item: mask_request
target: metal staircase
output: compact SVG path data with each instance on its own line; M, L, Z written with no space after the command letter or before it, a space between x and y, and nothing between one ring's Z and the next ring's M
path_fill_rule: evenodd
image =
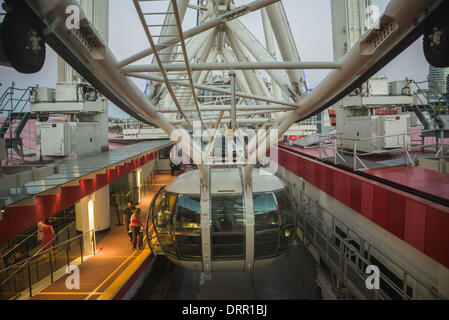
M30 119L34 119L37 117L28 111L29 99L29 88L25 89L19 89L14 87L14 82L11 87L7 88L0 97L0 113L2 116L6 112L6 116L0 126L0 139L5 139L5 146L7 150L14 150L19 157L23 160L24 159L23 148L23 144L21 136L23 130Z

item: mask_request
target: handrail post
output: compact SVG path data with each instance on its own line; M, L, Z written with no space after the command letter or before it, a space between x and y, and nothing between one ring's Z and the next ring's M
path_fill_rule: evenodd
M51 283L55 282L54 281L53 276L53 270L52 261L51 250L47 251L49 252L49 259L50 267Z
M96 240L95 233L95 229L92 230L93 236L92 235L93 247L93 253L95 256L96 252Z
M38 282L40 278L39 269L39 267L38 266L39 264L36 258L35 262L36 260L36 270L37 278Z
M408 166L407 150L406 141L405 135L403 135L403 143L404 151L405 165Z
M358 141L354 140L353 147L353 159L354 157L353 161L354 171L357 171L357 163L356 159L357 155L357 142Z
M82 264L83 262L83 244L82 237L79 238L80 245L81 261Z
M70 266L69 259L69 243L67 243L66 246L66 252L67 262L67 266Z
M27 266L28 280L29 290L29 294L31 298L32 296L32 285L31 281L30 266L30 261L28 261Z
M334 142L334 165L338 164L337 163L337 137L335 137Z

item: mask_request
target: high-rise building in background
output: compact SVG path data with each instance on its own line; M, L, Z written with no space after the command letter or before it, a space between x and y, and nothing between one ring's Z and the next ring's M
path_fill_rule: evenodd
M436 99L440 94L445 94L449 92L449 85L448 81L449 77L449 68L438 68L434 67L431 65L429 65L429 74L428 78L429 84L429 92L434 94Z

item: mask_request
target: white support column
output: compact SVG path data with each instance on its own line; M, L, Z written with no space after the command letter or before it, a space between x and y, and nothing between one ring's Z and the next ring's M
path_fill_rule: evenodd
M226 27L228 30L228 34L230 33L234 34L254 57L257 61L262 62L276 62L271 55L250 32L246 28L241 22L237 20L233 20L226 23ZM267 70L267 72L280 87L283 90L290 96L294 92L290 86L290 82L288 76L286 72L281 70Z
M100 231L110 228L110 208L109 185L104 187L81 199L75 206L76 224L76 229L82 233L87 233L93 230ZM94 232L86 234L83 239L83 247L85 255L93 254L95 247L94 238L95 240Z
M240 41L233 35L227 32L226 34L230 45L238 61L242 62L244 61L251 62L250 57L246 53L244 48ZM247 83L251 90L251 93L258 95L262 95L270 98L270 94L268 92L264 92L259 88L258 84L254 82L254 78L258 76L257 72L254 70L243 70L242 72L245 78ZM256 104L262 104L262 101L255 101Z
M276 49L274 39L274 35L269 19L268 15L266 11L266 7L261 9L262 20L264 28L264 32L267 50L272 56L274 60L277 60ZM270 84L271 82L272 88L272 95L277 99L281 99L282 97L281 91L278 85L274 82L269 79Z
M236 98L235 94L236 90L235 78L236 76L235 72L232 71L228 74L230 75L231 83L231 128L234 132L235 131L237 127L236 120Z
M282 2L278 2L265 8L270 21L272 29L275 35L276 40L283 59L285 61L291 61L300 62L300 58L298 52L284 8ZM301 89L306 89L303 77L300 70L286 70L292 86L297 94L301 94Z
M238 86L242 92L248 92L255 95L261 96L260 90L258 90L257 84L253 80L248 70L240 71L242 70L233 70L236 74ZM227 48L223 47L221 51L224 60L228 63L236 62L237 60ZM254 100L255 104L262 104L262 101ZM233 50L237 57L239 59L235 50Z
M244 73L240 70L235 70L236 76L237 87L238 87L240 92L252 93L248 83L245 78ZM231 54L227 48L222 48L221 53L222 57L225 62L228 62L235 61L235 59ZM245 99L245 103L250 104L250 100L246 98ZM258 100L251 100L256 104L258 104Z
M134 204L137 204L139 201L138 185L138 181L139 177L138 170L134 170L128 175L128 179L129 187L131 191L130 198L130 200L134 202Z
M201 210L201 225L202 247L202 254L203 270L207 281L211 279L212 266L211 249L211 222L210 211L211 207L210 192L209 184L210 184L210 169L206 167L204 176L201 180Z
M254 249L255 229L254 210L253 203L252 180L252 174L246 175L244 170L242 167L241 169L243 180L243 185L245 204L245 236L246 240L245 249L245 265L244 272L252 272L254 268Z

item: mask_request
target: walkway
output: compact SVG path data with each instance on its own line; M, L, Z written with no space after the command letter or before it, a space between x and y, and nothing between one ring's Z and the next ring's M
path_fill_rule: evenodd
M79 266L80 274L80 290L67 290L65 283L68 275L63 276L48 287L35 295L30 300L94 300L101 299L106 292L116 291L117 285L117 281L120 281L119 277L128 279L136 268L129 268L133 263L151 254L147 244L143 251L133 251L124 225L120 225L113 228L97 245L97 250L96 255L91 257L84 263ZM169 173L159 173L156 177L155 181L150 190L138 206L141 210L142 214L142 220L145 221L152 199L159 188L167 184L173 179Z

